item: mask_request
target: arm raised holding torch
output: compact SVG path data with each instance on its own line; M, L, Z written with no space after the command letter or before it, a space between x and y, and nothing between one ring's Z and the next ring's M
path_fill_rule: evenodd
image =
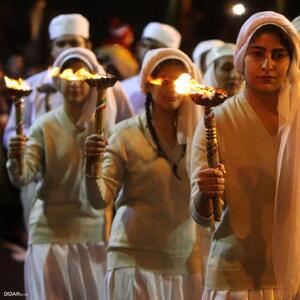
M208 166L211 168L219 169L220 164L218 149L218 146L216 124L215 117L213 111L213 107L218 105L225 101L227 97L227 93L223 90L217 88L204 86L198 83L191 78L189 74L182 74L174 83L176 92L180 94L188 94L195 104L204 106L205 110L204 121L206 136L206 146ZM222 204L223 202L220 196L217 196L210 199L209 207L213 210L214 221L220 221L222 213Z
M16 133L18 137L24 137L24 101L23 97L27 96L31 93L32 89L21 79L15 80L17 79L11 79L5 76L4 80L5 78L6 89L10 98L11 98L15 106L16 114ZM19 153L15 155L18 156L19 171L19 175L22 175L23 171L22 155Z

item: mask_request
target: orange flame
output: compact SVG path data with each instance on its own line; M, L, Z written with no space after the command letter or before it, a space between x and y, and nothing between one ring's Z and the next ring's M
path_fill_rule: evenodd
M72 69L66 69L61 73L60 74L60 69L57 67L50 71L51 76L56 77L60 77L58 78L65 79L71 81L83 81L87 79L98 79L102 77L102 75L98 74L94 74L90 73L87 69L83 68L82 68L78 70L74 73Z
M4 76L5 83L7 88L18 90L22 90L27 91L31 90L31 87L22 79L21 78L17 79L13 79L6 76Z
M215 94L218 90L213 87L205 86L201 84L200 84L193 79L192 79L190 74L186 73L182 73L174 82L174 84L176 93L181 94L199 94L207 98L213 98Z

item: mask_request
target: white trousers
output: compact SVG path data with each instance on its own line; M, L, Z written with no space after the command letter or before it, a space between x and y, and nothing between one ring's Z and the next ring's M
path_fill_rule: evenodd
M73 300L77 299L84 300L102 300L104 278L106 270L106 253L104 244L91 244L81 243L79 244L36 244L28 246L25 262L25 290L30 300Z

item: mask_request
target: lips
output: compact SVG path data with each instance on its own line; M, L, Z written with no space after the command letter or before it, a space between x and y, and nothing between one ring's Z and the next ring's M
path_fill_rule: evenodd
M273 80L277 78L275 76L267 75L263 75L258 77L261 79L266 80Z

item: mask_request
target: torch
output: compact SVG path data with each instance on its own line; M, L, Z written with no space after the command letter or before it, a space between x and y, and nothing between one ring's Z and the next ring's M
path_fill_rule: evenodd
M117 79L116 77L110 74L104 74L106 75L98 74L91 74L87 69L82 68L78 70L74 73L72 69L65 69L61 74L58 68L54 68L51 73L53 77L58 77L71 81L86 81L91 87L95 87L97 90L97 99L95 115L95 132L100 135L104 137L104 123L106 103L106 92L107 88L112 87L116 83ZM99 159L91 159L87 160L86 173L95 178L100 178L101 176L102 163L103 157Z
M89 77L85 80L91 87L95 87L97 90L97 99L95 115L95 132L103 137L105 136L104 124L105 120L106 98L106 94L107 88L112 87L116 83L117 79L116 77L110 74L100 75L96 74ZM95 178L101 178L101 172L103 159L103 155L100 159L92 159L87 161L87 174Z
M24 135L24 101L23 97L29 95L32 91L32 89L20 78L16 80L17 79L12 79L6 76L3 78L5 79L6 89L8 94L10 98L13 102L15 106L16 116L16 131L17 135ZM19 157L18 161L19 163L19 175L23 175L23 166L22 157Z
M213 107L217 106L226 100L227 96L227 92L221 89L216 88L212 87L204 86L200 84L191 78L190 74L184 73L179 76L174 82L175 90L178 94L182 94L189 95L195 104L204 106L205 110L204 121L206 136L206 145L208 166L212 168L218 168L219 164L219 160L218 145L217 137L216 122L215 117L213 111ZM222 201L221 197L215 197L210 200L210 206L212 206L214 218L214 221L220 221L222 213Z
M57 91L57 90L52 84L48 83L44 83L37 87L38 92L46 94L45 95L45 111L47 112L51 110L51 107L49 101L49 96Z

